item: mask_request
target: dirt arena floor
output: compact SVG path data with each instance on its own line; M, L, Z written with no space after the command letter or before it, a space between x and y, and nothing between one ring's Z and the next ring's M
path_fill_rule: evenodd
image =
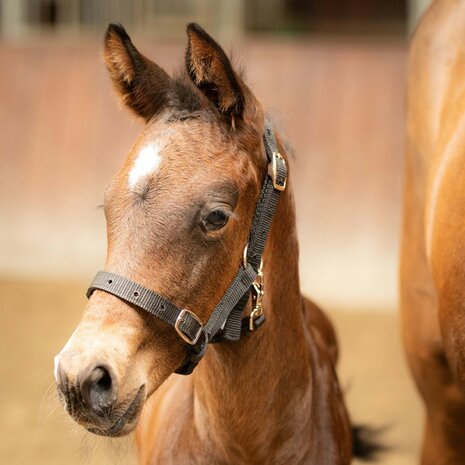
M2 355L0 393L0 451L1 463L12 465L32 464L36 465L129 464L134 463L134 453L130 439L114 440L101 439L83 431L71 422L56 401L53 380L53 357L61 348L79 320L85 301L86 282L5 281L0 281L0 351ZM400 343L398 320L394 311L361 312L332 310L330 314L337 328L341 344L340 380L347 393L348 404L354 421L385 429L381 439L393 449L382 456L378 463L385 465L415 465L422 420L422 411L405 365ZM22 328L13 332L7 328Z

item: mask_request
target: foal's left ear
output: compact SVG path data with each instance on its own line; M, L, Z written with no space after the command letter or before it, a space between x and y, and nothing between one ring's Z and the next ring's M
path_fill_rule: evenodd
M244 110L244 94L241 85L240 79L234 71L230 62L222 48L197 24L192 23L187 26L188 46L185 59L187 71L191 79L196 85L215 105L223 114L232 117L242 117Z

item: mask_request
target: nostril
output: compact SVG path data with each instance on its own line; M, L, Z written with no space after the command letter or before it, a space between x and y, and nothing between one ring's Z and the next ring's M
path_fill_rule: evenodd
M101 366L97 366L91 370L88 376L84 378L80 385L82 396L85 403L99 416L104 416L108 413L110 408L114 401L115 389L113 379L110 372L106 367Z
M98 367L93 370L91 374L91 379L94 384L94 390L99 393L106 392L111 390L111 378L110 374L106 368L102 367Z

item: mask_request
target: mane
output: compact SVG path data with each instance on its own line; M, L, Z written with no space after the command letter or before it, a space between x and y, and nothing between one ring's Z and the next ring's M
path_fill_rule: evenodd
M201 118L209 120L215 119L220 120L223 116L214 105L199 89L192 81L184 66L181 66L177 73L173 77L174 84L172 89L172 93L169 99L169 106L173 112L168 121L180 121L190 119L196 119ZM244 68L241 66L236 68L238 77L244 81Z
M296 153L294 147L289 140L286 135L282 122L279 121L279 118L275 117L271 112L266 112L265 116L265 120L269 122L279 137L279 141L282 145L285 151L292 159L296 159Z
M175 111L180 112L185 116L180 119L186 119L190 114L195 115L205 108L205 104L200 93L197 88L192 82L185 72L180 72L174 79L173 95L171 101L171 106Z
M234 119L230 114L221 112L215 104L192 80L185 68L181 67L173 77L173 81L167 103L169 114L166 121L170 123L196 119L211 123L217 123L221 127L226 138L235 138L240 135L236 140L240 147L247 153L256 145L256 141L261 141L262 132L257 132L258 128L255 124L251 124L252 118L258 122L257 118L261 119L261 105L243 79L244 73L244 67L238 68L237 75L241 81L242 89L245 94L248 103L244 111L248 114L244 120L240 118ZM285 144L286 151L289 144Z

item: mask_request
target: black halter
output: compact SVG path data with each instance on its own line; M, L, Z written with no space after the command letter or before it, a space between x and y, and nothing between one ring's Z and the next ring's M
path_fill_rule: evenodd
M255 211L248 243L244 251L244 261L229 287L205 324L192 311L179 308L158 294L122 276L106 271L98 271L87 292L88 299L96 289L102 290L111 294L146 311L175 328L180 337L189 345L186 358L176 373L189 375L205 354L208 343L239 340L243 331L252 331L258 328L265 320L262 307L263 288L262 257L266 241L281 192L285 190L287 181L287 167L285 161L279 152L272 128L267 123L263 137L268 164L268 170ZM253 308L250 317L242 318L242 312L252 292Z

